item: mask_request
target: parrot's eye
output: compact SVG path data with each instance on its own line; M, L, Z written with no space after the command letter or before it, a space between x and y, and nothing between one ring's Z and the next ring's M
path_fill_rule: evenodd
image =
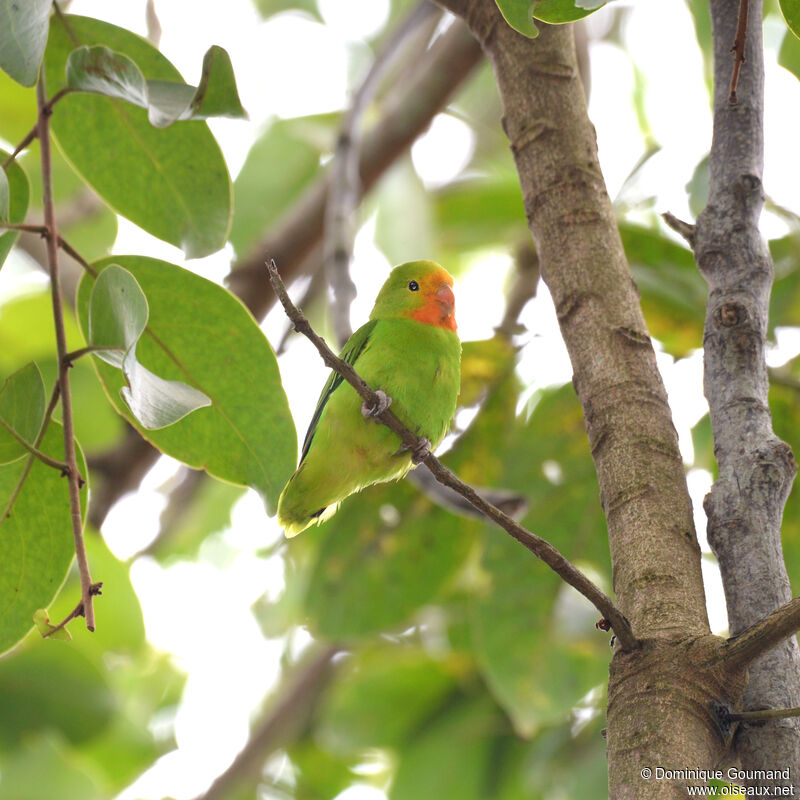
M409 282L408 287L410 291L418 291L419 289L419 285L417 281L413 280Z

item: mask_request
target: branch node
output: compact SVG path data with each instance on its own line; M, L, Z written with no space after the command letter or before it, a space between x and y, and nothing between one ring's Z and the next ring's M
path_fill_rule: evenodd
M661 215L667 225L678 233L685 239L692 249L694 249L695 243L695 230L696 226L680 219L675 216L671 212L667 211Z

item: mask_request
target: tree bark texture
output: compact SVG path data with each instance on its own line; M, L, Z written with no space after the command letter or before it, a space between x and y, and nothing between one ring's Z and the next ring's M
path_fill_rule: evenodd
M700 568L700 556L677 438L639 302L637 289L630 274L598 162L594 130L589 120L576 62L570 26L541 26L541 35L533 41L516 33L503 20L492 0L473 0L467 3L446 3L461 11L492 62L504 106L504 125L518 169L529 225L539 254L542 275L551 293L574 370L574 384L584 410L587 430L598 475L601 501L608 520L616 597L640 639L709 633Z
M492 63L503 103L503 121L520 178L527 218L540 258L542 276L550 290L574 372L573 383L582 405L608 527L615 594L642 645L638 651L616 654L611 664L607 731L610 796L617 798L685 796L685 782L643 781L642 768L715 767L726 758L726 742L712 712L713 703L738 704L744 684L743 671L719 667L721 640L709 634L698 546L678 443L660 374L599 165L595 138L577 68L571 26L540 26L540 36L532 41L518 34L505 23L492 0L450 0L443 3L465 19Z
M750 1L745 58L738 81L737 104L728 102L733 57L729 52L736 33L739 4L736 0L710 0L715 61L714 123L708 204L697 220L694 247L697 264L710 286L704 336L705 361L704 384L709 406L719 475L705 501L709 542L719 561L726 598L731 635L736 635L792 598L782 553L780 533L783 510L797 468L790 448L773 434L768 401L768 380L765 356L769 296L773 278L773 264L757 226L764 200L761 180L763 161L763 59L761 33L762 1ZM794 635L752 665L742 710L800 706L800 655ZM744 769L791 769L794 782L800 781L800 721L787 718L760 726L741 724L735 740L736 749Z

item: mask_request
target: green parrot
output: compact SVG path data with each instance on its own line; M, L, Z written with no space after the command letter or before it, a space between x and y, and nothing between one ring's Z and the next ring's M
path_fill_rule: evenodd
M393 411L404 424L435 448L442 441L455 411L460 384L461 349L454 313L453 279L447 271L435 262L422 260L395 266L379 293L369 320L350 337L340 354L370 386L379 391L384 406L391 401ZM364 419L384 409L369 409L352 387L333 371L324 386L304 441L299 466L284 488L278 502L278 520L289 538L332 517L343 499L367 486L403 477L414 466L414 458L391 429Z

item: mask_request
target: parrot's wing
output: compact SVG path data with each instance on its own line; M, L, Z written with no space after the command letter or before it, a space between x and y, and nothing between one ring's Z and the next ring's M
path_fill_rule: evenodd
M300 463L302 463L308 451L322 413L327 402L332 394L343 381L342 375L332 371L320 395L315 411L308 428L303 445ZM344 346L340 354L340 358L351 365L355 365L359 356L369 345L369 339L378 320L371 320L354 332Z

